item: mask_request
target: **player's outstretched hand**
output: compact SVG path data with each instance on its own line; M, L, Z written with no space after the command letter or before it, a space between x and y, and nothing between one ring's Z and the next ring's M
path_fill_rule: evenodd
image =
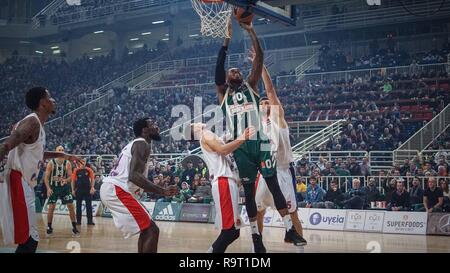
M239 138L241 140L247 140L252 139L252 137L256 134L256 130L255 127L251 126L247 128L246 128L244 132Z
M168 187L164 189L164 195L169 196L173 196L178 194L178 187L175 185L172 185L168 186Z
M243 23L238 24L244 29L247 31L251 31L253 28L253 24L251 23L247 24Z

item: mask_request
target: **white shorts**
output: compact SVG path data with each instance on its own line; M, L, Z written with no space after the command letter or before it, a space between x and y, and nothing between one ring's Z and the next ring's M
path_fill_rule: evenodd
M111 183L103 183L100 190L100 197L102 202L111 212L115 226L121 231L126 239L141 232L150 227L151 223L151 217L145 208L129 191L125 190L118 186Z
M280 188L286 200L289 213L297 212L297 205L295 192L293 184L292 175L289 168L285 169L281 169L277 168L277 177ZM271 193L263 177L258 172L258 175L255 186L256 190L255 195L255 200L257 207L258 211L262 211L269 207L276 210L275 204Z
M30 236L36 241L39 241L39 236L36 218L35 203L35 196L34 189L27 182L23 180L21 172L10 169L6 175L5 183L1 183L0 204L0 219L3 235L5 245L16 244L22 244L26 242Z
M212 184L212 195L214 200L216 213L215 224L216 229L230 229L234 225L237 229L241 227L242 220L240 218L238 202L239 198L239 189L237 184L234 179L226 177L220 177L213 180Z

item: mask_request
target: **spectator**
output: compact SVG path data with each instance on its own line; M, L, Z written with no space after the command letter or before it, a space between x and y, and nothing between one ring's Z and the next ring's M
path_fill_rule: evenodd
M325 200L325 207L329 209L336 208L341 208L343 207L344 195L340 189L338 188L338 184L336 180L332 180L330 183L330 187L326 193L324 200Z
M415 211L421 211L423 207L423 201L424 191L421 186L420 181L418 177L414 177L409 193L410 193L410 197L411 209Z
M361 176L361 172L360 167L356 162L356 158L355 157L351 157L350 162L349 171L351 176Z
M193 186L193 181L195 174L195 170L193 169L193 165L192 161L188 161L187 164L187 169L184 170L181 177L181 181L183 182L187 182L191 189Z
M393 193L396 189L396 184L397 182L395 178L392 178L389 182L388 184L386 179L386 181L383 185L385 195L385 199L387 205L388 204L391 202L391 198Z
M307 188L305 201L300 202L299 207L314 208L325 208L325 205L323 201L324 195L324 190L320 187L317 184L317 180L315 177L311 177L309 181L310 185Z
M343 201L343 205L345 209L362 209L365 207L366 195L365 191L361 188L361 184L359 179L353 179L352 183L352 187L345 195L345 200Z
M296 194L298 202L302 201L305 199L306 195L307 188L305 182L305 178L303 178L299 176L297 176L296 179Z
M442 211L443 201L443 193L441 188L436 186L436 179L432 177L428 178L428 187L424 192L423 205L424 203L424 210L427 212L440 212Z
M360 165L360 174L365 177L370 176L371 174L371 169L370 165L369 160L367 157L364 157L362 163Z
M450 212L450 194L448 182L443 178L442 177L439 181L440 187L443 193L443 211L446 212Z
M209 179L209 175L208 168L204 165L203 161L199 161L198 163L198 167L195 169L195 173L199 175L201 179L202 176L203 177L207 179Z
M202 177L201 179L200 177L200 184L196 189L192 197L188 199L188 202L197 203L207 203L211 202L212 198L211 186L207 185L207 181L206 178Z
M368 206L373 202L379 201L382 200L382 197L380 192L376 186L375 184L375 180L374 178L370 178L366 187L364 187L365 192L367 196L367 202L366 202Z
M410 196L406 190L405 191L404 183L401 181L397 181L396 190L392 195L391 202L387 205L387 210L392 211L408 211L410 208Z
M178 195L173 197L172 200L172 201L182 203L182 202L186 202L188 200L192 197L192 192L189 187L189 184L186 182L182 182L181 185L181 190L180 190Z

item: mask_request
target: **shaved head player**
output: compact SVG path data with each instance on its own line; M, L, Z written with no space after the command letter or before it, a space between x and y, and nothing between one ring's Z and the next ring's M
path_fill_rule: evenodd
M133 126L133 130L136 138L127 145L122 151L117 162L110 173L110 175L104 179L100 191L100 196L103 203L111 212L116 227L121 230L126 238L135 235L140 234L138 242L138 253L156 253L158 244L159 234L159 229L143 205L138 201L136 196L132 194L142 189L147 192L153 192L168 196L177 195L178 189L176 185L169 186L168 188L163 188L151 182L147 179L147 163L150 153L150 143L153 139L157 141L161 140L159 133L159 127L148 118L137 119Z

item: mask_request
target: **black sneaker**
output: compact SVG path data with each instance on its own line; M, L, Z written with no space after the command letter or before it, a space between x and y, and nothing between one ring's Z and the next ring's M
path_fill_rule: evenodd
M72 230L72 236L75 237L79 237L80 235L80 233L76 227L73 227Z
M53 228L51 227L47 227L46 232L47 236L51 236L53 233Z
M266 253L266 249L263 243L262 236L263 235L257 234L252 234L252 236L254 247L254 252L257 253Z
M295 245L296 246L303 246L307 244L307 241L301 236L292 228L287 232L286 231L285 236L284 241L287 243L291 243Z
M95 226L95 223L93 222L88 222L87 225Z

